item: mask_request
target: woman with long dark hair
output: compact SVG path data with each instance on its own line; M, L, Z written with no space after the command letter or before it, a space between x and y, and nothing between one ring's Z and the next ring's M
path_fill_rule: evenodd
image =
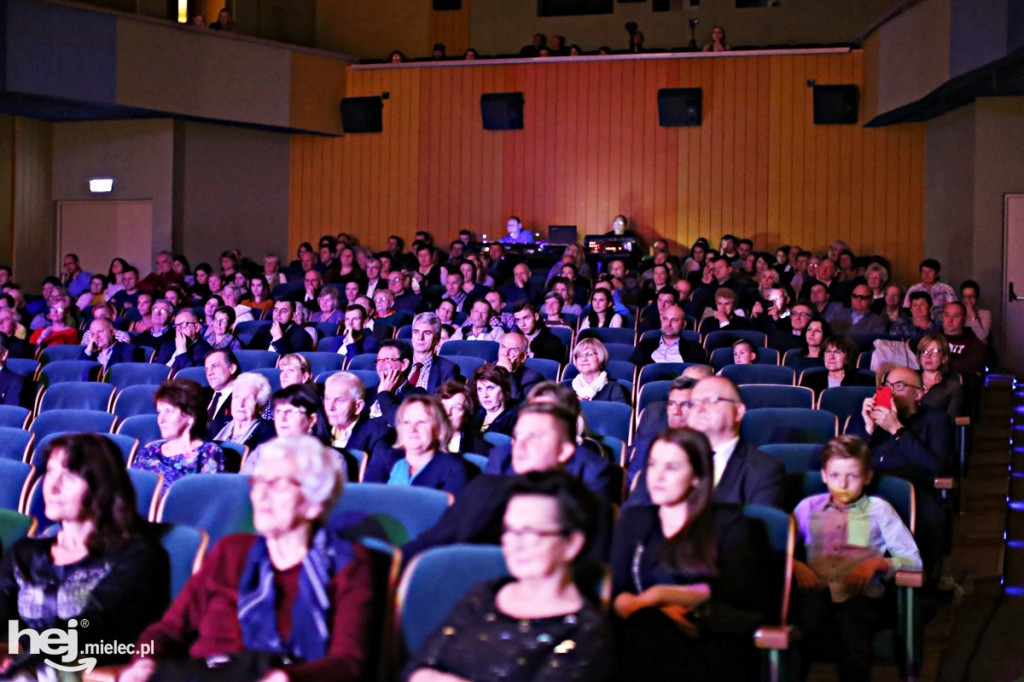
M614 611L620 620L620 680L698 679L703 680L756 680L759 660L751 636L780 597L781 579L773 586L764 532L745 517L740 506L714 504L714 472L709 441L703 434L688 428L666 430L651 445L646 476L652 504L625 509L616 530L612 552Z
M76 434L57 437L46 446L42 488L46 517L60 525L60 531L49 537L23 539L10 548L0 569L0 618L40 632L52 628L66 629L70 618L83 624L76 630L80 644L107 641L134 642L145 626L158 619L168 602L170 580L167 556L158 545L142 537L143 520L137 512L135 492L119 451L111 441L98 434ZM8 679L35 679L34 670L45 670L42 656L23 651L4 669ZM117 657L100 657L100 664L116 663Z

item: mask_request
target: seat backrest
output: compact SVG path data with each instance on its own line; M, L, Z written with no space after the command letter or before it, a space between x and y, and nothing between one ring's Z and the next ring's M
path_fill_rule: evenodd
M147 520L153 520L158 509L161 491L163 486L163 476L155 472L131 468L127 470L136 494L138 512Z
M31 517L9 509L0 509L0 540L4 549L8 549L18 541L32 534L37 526L36 520Z
M27 427L31 412L29 409L15 405L0 405L0 426L16 428L22 429Z
M610 361L620 361L629 362L633 355L635 348L632 344L616 343L611 342L604 344L608 352Z
M670 381L680 376L685 369L695 363L653 363L641 366L637 384L641 386L652 381L666 380Z
M578 340L589 338L595 338L605 343L616 343L633 345L635 338L635 331L631 328L622 328L601 327L597 328L590 328L580 331L577 336Z
M806 387L772 384L744 384L738 386L743 401L747 409L753 409L775 407L796 407L810 409L814 407L814 395L812 390Z
M133 362L131 363L120 363L112 366L107 372L104 380L120 391L130 386L149 385L159 385L169 377L169 368L160 364Z
M205 367L199 366L194 367L186 367L178 370L173 377L176 379L187 379L195 382L204 387L208 387L209 383L206 376Z
M500 547L495 546L457 544L430 549L417 556L405 571L398 589L396 620L398 639L405 654L419 650L430 634L442 625L451 610L473 586L481 582L506 577L508 572Z
M755 383L762 384L794 385L796 377L794 370L785 366L753 364L747 365L739 365L732 364L725 366L719 374L728 378L738 385Z
M554 327L547 327L568 349L573 345L574 333L572 329L568 327L563 327L558 326ZM564 316L567 320L569 316Z
M126 386L116 395L112 411L119 421L135 415L150 414L155 414L156 410L153 398L159 386L152 384Z
M130 416L123 419L119 424L117 430L117 434L127 435L136 438L139 442L143 446L160 439L161 435L157 421L157 416L155 412L151 414L142 414Z
M820 457L823 445L811 443L767 443L758 447L764 452L778 459L784 464L788 475L802 475L807 472L820 469Z
M66 345L56 345L47 347L40 352L39 361L41 365L46 365L54 362L63 361L73 361L78 359L82 351L82 346L73 344Z
M128 466L134 458L140 443L136 438L125 434L106 433L102 435L116 445L125 461L125 465Z
M558 362L554 360L543 358L527 358L525 362L526 367L541 374L547 381L557 381L559 377L560 366Z
M157 518L158 522L180 524L203 530L209 534L211 546L226 535L234 533L253 533L251 502L249 496L248 476L228 473L214 474L191 474L175 481L167 491L160 504Z
M24 462L4 459L0 459L0 509L7 509L15 511L22 511L27 501L29 482L33 472L32 466Z
M715 348L711 353L709 361L716 372L721 370L726 366L734 363L734 359L733 350L731 346ZM779 364L779 354L776 349L768 347L758 347L756 350L757 356L755 364L774 366Z
M459 366L460 374L468 379L472 377L476 369L486 362L483 358L470 356L454 355L450 355L445 358Z
M157 529L161 545L168 554L170 564L171 582L170 595L172 603L192 575L198 570L209 547L209 536L202 530L178 524L158 524Z
M56 432L73 432L77 433L86 432L107 433L111 431L115 418L113 414L107 412L81 409L54 409L39 414L31 424L30 431L35 434L37 441L48 434Z
M581 401L581 408L589 429L595 433L612 436L624 442L629 442L631 415L632 411L630 406L622 403L594 401Z
M781 600L777 625L783 625L787 623L792 584L793 559L796 537L796 526L792 516L780 510L760 505L744 505L743 512L745 516L763 523L771 553L771 566L777 576Z
M704 349L709 352L721 347L730 346L737 340L742 339L749 341L757 347L765 347L767 344L767 335L763 332L752 330L741 330L726 329L722 330L716 330L708 333L704 340Z
M40 385L46 387L65 382L89 382L97 380L102 367L100 363L86 360L57 360L44 365L40 370Z
M363 353L365 354L358 355L350 359L348 365L348 370L353 370L376 371L376 353Z
M798 408L762 408L747 410L741 422L741 435L745 441L757 447L766 443L824 443L835 437L838 426L837 418L833 414L818 410Z
M114 392L114 386L110 384L91 382L76 382L74 383L61 383L52 385L44 390L39 401L38 411L43 412L55 409L84 409L98 411L109 411Z
M494 341L480 340L449 340L442 344L439 351L439 355L446 357L461 356L480 358L487 362L496 362L499 348L499 344Z
M413 539L436 524L454 499L450 494L436 489L414 486L402 486L373 483L353 483L346 486L339 501L332 511L330 523L334 526L349 525L360 520L363 515L371 517L381 528L391 544L400 546Z
M234 351L241 372L248 371L255 368L264 367L275 367L279 357L277 352L269 350L240 350Z
M39 367L39 361L33 358L14 358L8 357L4 364L9 370L22 376L29 380L34 378Z
M311 369L311 375L316 376L327 371L332 371L341 370L345 364L346 357L332 352L304 352L299 354L304 357L309 361Z
M501 433L490 431L482 433L482 439L487 442L495 446L511 446L511 436Z
M641 385L637 401L637 415L646 407L652 403L660 401L666 401L672 384L672 380L657 380Z
M859 414L865 399L874 395L876 389L871 386L838 386L825 389L820 396L818 408L833 413L842 421L854 414Z
M267 321L253 320L251 321L245 321L237 323L234 329L235 336L237 337L243 346L248 346L259 332L264 331L268 331L272 325L272 321L266 320Z
M12 427L0 427L0 459L19 462L24 462L32 437L32 434L26 430Z
M281 388L280 381L280 370L276 368L255 368L247 371L260 375L267 379L270 384L272 392L275 392ZM317 373L313 371L313 376L317 376Z

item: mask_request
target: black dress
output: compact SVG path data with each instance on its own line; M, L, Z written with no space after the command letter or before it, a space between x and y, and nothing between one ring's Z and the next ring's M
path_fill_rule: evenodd
M496 606L497 593L507 580L478 584L454 607L441 627L430 636L405 669L404 680L418 669L428 667L476 681L531 682L559 682L564 680L599 681L610 679L612 673L610 636L605 619L597 607L585 601L581 611L563 616L531 619L517 619L502 613Z
M629 592L636 594L655 585L681 585L709 583L712 599L696 611L701 615L693 620L701 632L698 638L688 636L658 608L644 608L617 624L616 642L619 646L619 679L624 680L713 680L732 681L757 679L759 659L751 637L756 628L771 621L769 613L781 603L781 577L775 578L768 559L769 551L764 531L744 516L740 507L731 505L713 505L714 521L718 541L717 576L681 574L662 563L661 551L665 540L655 505L626 508L615 530L612 553L613 595Z

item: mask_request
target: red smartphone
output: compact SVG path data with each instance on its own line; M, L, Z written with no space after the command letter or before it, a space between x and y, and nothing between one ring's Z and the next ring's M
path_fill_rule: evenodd
M875 396L875 406L887 409L891 409L892 405L892 391L890 387L886 386L881 386L877 388Z

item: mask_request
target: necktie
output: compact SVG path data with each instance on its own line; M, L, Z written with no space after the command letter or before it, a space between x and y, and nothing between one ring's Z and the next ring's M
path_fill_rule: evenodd
M423 363L415 363L411 374L409 378L409 384L414 387L418 385L418 383L423 365Z
M215 392L208 408L208 417L211 421L215 418L220 400L221 392Z

